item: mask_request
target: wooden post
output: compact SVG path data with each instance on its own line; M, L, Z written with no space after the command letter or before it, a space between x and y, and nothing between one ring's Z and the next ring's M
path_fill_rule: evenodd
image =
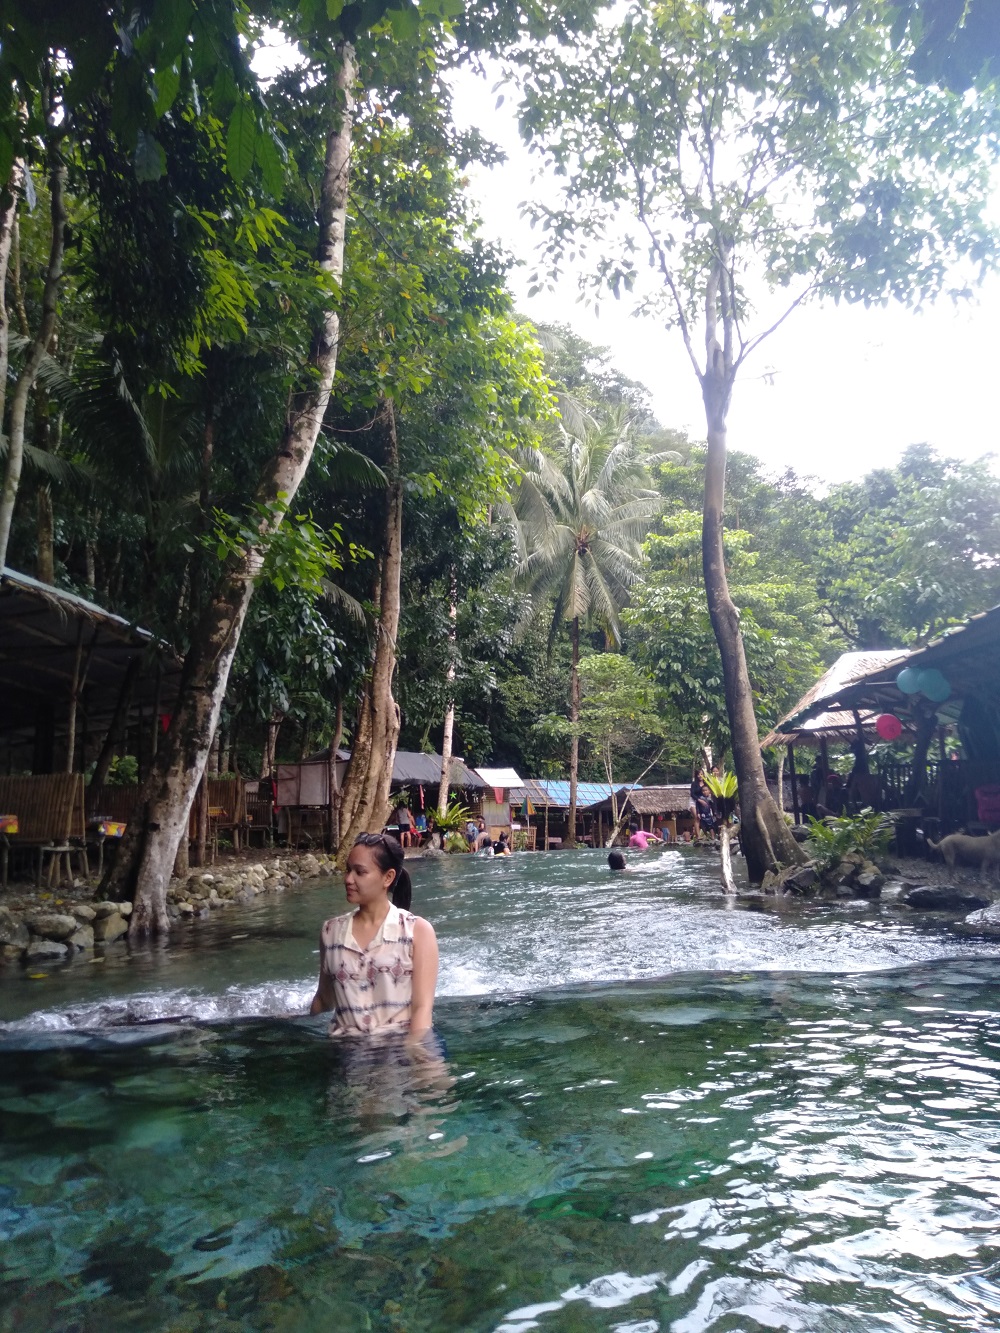
M802 822L799 795L798 782L795 767L794 746L789 743L787 750L789 769L789 775L792 786L793 812L794 823L798 825Z
M75 744L76 720L79 692L79 685L82 661L83 641L83 622L78 629L73 671L71 683L68 709L65 771L72 774L75 760Z
M206 863L209 818L208 809L208 780L207 772L202 775L196 798L197 824L196 853L196 864L200 867L204 867Z
M105 781L130 708L134 685L139 672L140 660L137 656L130 661L121 685L115 711L96 762L94 771L90 779L89 788L94 790L102 785Z

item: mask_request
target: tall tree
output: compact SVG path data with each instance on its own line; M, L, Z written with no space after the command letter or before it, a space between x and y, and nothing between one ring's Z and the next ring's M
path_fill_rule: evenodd
M515 497L518 543L517 584L527 593L535 609L551 615L550 643L568 621L571 645L569 705L570 755L569 846L575 845L579 746L581 628L593 621L616 647L621 641L619 614L642 571L641 543L661 509L660 495L648 485L647 467L659 459L645 456L629 415L621 410L608 414L604 423L589 420L580 436L564 435L553 457L538 449L530 456Z
M916 303L948 290L968 290L969 272L951 276L959 260L975 271L996 262L996 236L985 216L999 118L993 103L919 85L890 41L891 6L877 3L814 5L805 0L736 3L732 0L638 0L567 51L552 44L525 53L523 131L564 182L561 206L530 205L545 227L547 257L555 271L581 242L594 256L587 279L619 294L632 289L646 258L656 276L642 307L678 331L701 389L707 428L702 557L708 604L722 659L735 769L739 779L743 840L751 880L759 881L774 861L791 862L801 855L765 785L739 613L728 588L723 542L728 416L738 372L755 349L803 300L825 294L874 304L896 299ZM768 286L784 294L774 310L751 333L752 296Z
M290 397L285 423L275 452L264 469L255 496L256 535L227 555L212 595L194 633L186 659L181 691L170 727L145 786L142 813L133 820L108 884L109 892L135 897L129 935L137 938L169 931L164 897L180 839L184 836L194 794L202 775L219 718L230 669L265 552L307 470L330 398L337 359L339 316L331 300L316 327L308 374ZM357 64L353 44L343 39L337 45L330 83L324 166L320 182L316 271L334 292L342 276Z

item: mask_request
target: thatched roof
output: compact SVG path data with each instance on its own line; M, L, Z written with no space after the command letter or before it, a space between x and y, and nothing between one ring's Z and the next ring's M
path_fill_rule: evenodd
M629 793L627 788L621 790L616 794L620 803L624 800L636 814L647 815L664 815L687 812L690 796L689 785L672 784L662 786L635 788ZM611 808L610 796L596 805L591 809L606 812Z
M668 814L686 812L690 801L690 790L688 785L673 784L634 790L628 800L634 812L641 814Z
M797 744L818 744L821 740L852 739L857 735L857 726L853 711L835 710L822 712L801 722L799 718L827 698L835 703L838 696L846 687L875 673L884 672L907 659L911 655L908 649L892 649L844 653L761 741L761 748L778 745ZM858 713L865 736L874 736L874 722L880 710L861 708Z

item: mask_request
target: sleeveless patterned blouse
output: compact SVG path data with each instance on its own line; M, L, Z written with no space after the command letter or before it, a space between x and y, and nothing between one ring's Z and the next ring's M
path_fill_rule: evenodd
M331 1035L372 1033L406 1027L409 1021L412 990L414 915L390 905L389 911L376 934L365 950L355 940L352 927L354 912L326 920L321 931L322 970L332 979L335 1002L330 1028Z

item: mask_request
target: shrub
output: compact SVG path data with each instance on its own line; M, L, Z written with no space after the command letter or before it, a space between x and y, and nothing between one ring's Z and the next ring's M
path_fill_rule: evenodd
M117 786L134 785L138 783L138 761L136 757L131 755L124 755L113 758L107 776L107 784Z
M822 820L809 817L809 835L806 846L821 872L834 869L844 857L852 853L860 855L869 860L885 855L893 836L894 822L891 816L876 812L868 808L855 815L828 817Z

